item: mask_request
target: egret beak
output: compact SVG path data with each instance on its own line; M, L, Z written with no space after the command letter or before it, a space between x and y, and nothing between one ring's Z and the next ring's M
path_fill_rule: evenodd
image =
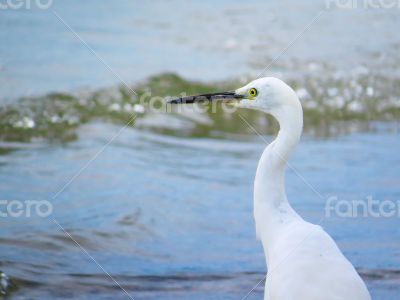
M167 103L176 104L188 104L202 102L213 102L217 101L226 102L234 102L239 101L239 100L244 98L244 95L241 95L234 92L220 92L218 93L212 93L189 96L179 98L171 100Z

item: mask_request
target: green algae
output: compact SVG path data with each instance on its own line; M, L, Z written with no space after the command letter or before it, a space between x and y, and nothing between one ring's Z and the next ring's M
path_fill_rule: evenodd
M0 107L0 141L21 141L28 142L37 138L46 140L67 142L77 138L76 130L83 124L95 120L120 124L126 124L166 134L200 137L223 137L227 134L261 134L270 133L277 130L278 125L272 118L262 113L243 109L230 113L216 107L210 108L205 107L205 112L201 113L209 122L199 122L173 110L164 110L165 97L170 97L217 91L232 90L244 84L238 80L210 83L187 80L174 73L165 73L150 78L132 87L120 86L88 92L66 93L52 93L40 97L22 98L15 105ZM377 120L394 121L400 118L400 80L388 80L380 76L373 77L370 74L349 79L343 78L320 79L316 78L288 79L288 83L297 91L303 103L305 118L305 130L324 135L330 135L330 129L340 124L343 131L345 122L368 122ZM156 119L158 114L168 114L178 119L185 119L193 125L189 128L170 128L167 123L151 127L151 119ZM139 121L144 118L150 119L145 126ZM150 104L158 107L154 110L146 106ZM245 119L251 126L246 124Z

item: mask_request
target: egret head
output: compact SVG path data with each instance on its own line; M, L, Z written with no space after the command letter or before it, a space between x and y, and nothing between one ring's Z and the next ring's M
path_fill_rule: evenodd
M274 112L278 111L285 106L295 106L299 105L299 102L295 92L285 83L279 79L271 77L263 77L265 78L260 78L249 83L243 87L231 92L205 94L180 98L172 100L170 103L192 103L206 101L214 101L231 102L238 107L261 110L268 113L274 114Z
M296 105L298 102L295 92L285 83L279 79L271 77L265 77L252 81L245 86L236 90L235 94L244 96L237 104L238 107L256 109L271 113L285 106L292 105Z

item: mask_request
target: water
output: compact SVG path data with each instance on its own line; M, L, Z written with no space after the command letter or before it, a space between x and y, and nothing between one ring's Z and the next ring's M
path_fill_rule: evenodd
M57 193L118 130L119 126L93 123L80 129L78 141L63 146L45 145L9 145L16 150L2 158L1 191L11 199L50 199L54 206L54 214L48 218L15 218L3 223L1 229L2 268L18 280L18 289L13 295L13 299L24 299L30 297L45 299L61 298L94 299L104 298L123 299L127 298L93 261L63 232L58 223L137 299L175 298L194 299L240 299L261 279L265 271L263 253L259 242L255 240L251 196L254 173L258 158L265 145L263 141L257 138L236 141L169 137L127 129L111 144L62 193ZM398 186L400 179L395 165L399 165L398 147L400 140L392 127L376 124L378 133L364 133L326 140L316 140L305 137L293 159L292 165L310 185L324 197L335 195L340 199L363 199L369 195L380 200L399 198ZM334 237L349 259L360 269L376 299L396 299L399 292L399 218L323 218L325 202L290 169L287 176L288 195L297 211L309 220L322 223L328 232ZM258 288L251 299L258 299L262 290Z
M0 80L3 84L0 93L0 98L12 98L29 95L40 95L52 91L69 91L84 87L97 88L117 84L121 81L78 39L62 21L66 22L106 63L124 82L131 83L161 72L174 71L187 78L212 81L218 79L237 78L247 73L256 76L277 57L269 69L268 74L290 70L291 73L318 72L318 77L337 71L353 72L367 69L391 77L398 76L399 51L400 43L397 30L400 26L399 9L341 10L331 8L320 14L326 7L324 1L307 0L294 4L289 0L266 3L260 0L247 2L209 1L188 1L179 0L145 3L122 0L117 4L107 1L89 0L72 6L68 0L54 0L49 10L0 10L0 41L7 41L0 44ZM318 16L314 24L306 31L307 25ZM293 40L294 44L282 53ZM300 38L294 39L303 31Z
M301 97L305 111L305 134L292 160L287 176L288 197L296 210L309 221L320 223L334 238L365 280L374 299L396 300L400 292L400 217L389 218L325 216L325 201L331 196L341 200L399 200L400 99L399 56L399 10L328 10L282 55L282 50L325 8L324 3L308 0L294 5L291 1L213 2L154 1L150 3L127 1L85 1L78 4L58 0L47 10L0 10L0 58L0 172L1 199L50 201L54 212L48 217L0 218L0 268L9 278L2 276L1 288L7 288L8 299L130 299L118 284L136 299L242 299L264 276L266 271L262 247L255 237L251 195L255 169L265 143L242 122L237 113L154 113L139 99L146 92L161 96L231 89L255 77L276 57L267 74L281 77L290 83ZM277 125L262 114L241 111L248 121L270 141ZM138 95L134 95L70 31L57 17L55 13L71 26ZM247 299L262 299L262 283ZM135 111L135 122L120 131Z

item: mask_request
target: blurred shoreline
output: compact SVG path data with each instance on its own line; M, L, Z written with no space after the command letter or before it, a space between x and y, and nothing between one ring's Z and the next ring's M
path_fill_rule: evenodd
M132 87L123 85L91 91L78 91L74 93L53 93L36 97L26 97L0 108L0 141L28 141L39 138L56 141L66 141L75 139L75 132L78 127L94 120L101 120L118 124L124 124L165 134L199 137L211 137L216 126L222 134L213 137L222 137L226 134L247 134L252 132L241 126L237 111L225 111L216 107L206 108L200 111L188 106L184 114L166 105L167 99L183 95L235 89L247 83L251 79L243 77L239 80L224 81L213 83L207 83L187 80L173 73L165 73L150 78ZM380 75L372 74L364 69L349 74L333 73L330 79L312 76L290 77L286 76L285 80L294 88L301 100L305 115L305 131L315 136L326 137L349 133L356 131L368 131L369 123L375 121L397 122L400 117L400 80L386 78ZM277 125L272 118L258 112L241 110L241 114L245 116L258 132L263 134L275 132ZM311 68L319 68L314 64Z

